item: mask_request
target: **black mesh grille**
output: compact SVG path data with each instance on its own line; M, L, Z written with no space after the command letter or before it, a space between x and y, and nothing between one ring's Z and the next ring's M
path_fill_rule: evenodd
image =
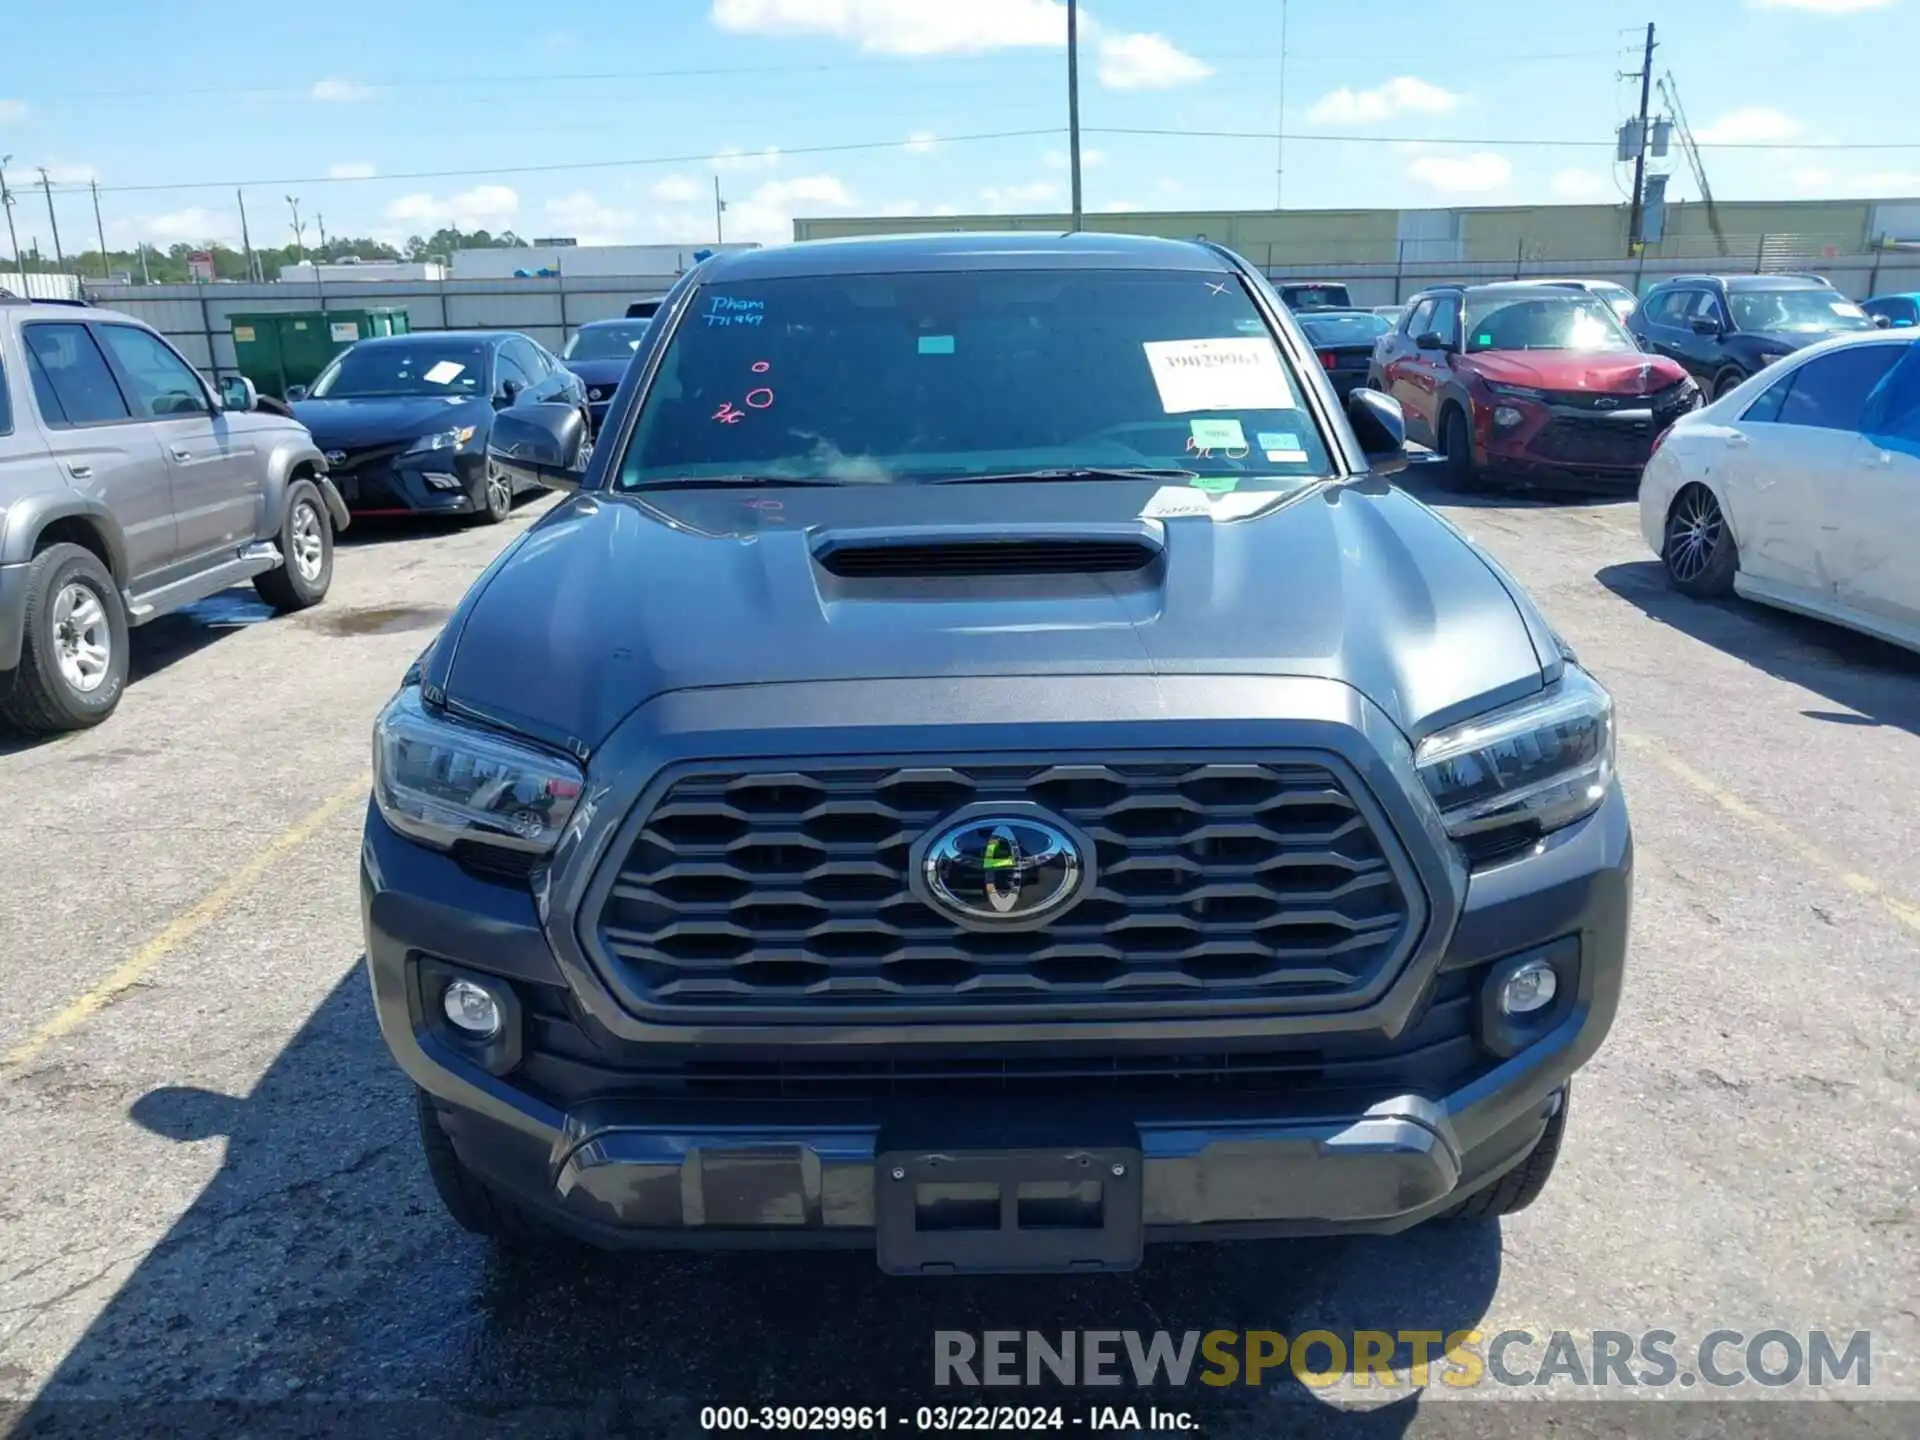
M1654 436L1651 427L1613 422L1558 418L1549 422L1533 439L1529 447L1532 454L1541 459L1565 464L1622 467L1642 465L1649 458Z
M1144 543L1128 541L1028 541L988 541L930 544L906 543L833 547L820 556L820 565L831 573L846 578L899 578L1028 574L1083 574L1128 572L1145 568L1158 552Z
M1105 1004L1150 1002L1169 1011L1239 1000L1333 1004L1369 986L1410 941L1415 908L1365 813L1328 767L1308 762L1143 759L1121 761L741 770L682 775L661 795L632 846L599 918L599 940L652 1006L742 1013L778 1008L828 1016L860 1007L936 1019L956 1008L1071 1003L1089 1015ZM1095 847L1094 882L1079 901L1043 930L989 933L960 927L919 900L909 884L909 848L963 806L1032 801L1076 827Z

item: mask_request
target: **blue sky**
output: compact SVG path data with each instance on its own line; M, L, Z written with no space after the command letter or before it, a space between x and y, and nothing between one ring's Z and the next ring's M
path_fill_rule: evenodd
M780 240L795 214L1053 211L1066 202L1062 0L640 0L614 8L494 0L380 5L354 0L223 9L139 0L69 0L15 9L0 62L0 155L10 154L21 240L52 249L35 167L49 167L67 249L94 242L87 179L98 178L110 244L238 239L233 183L244 182L254 238L288 239L288 193L331 232L399 238L450 222L601 241L711 240L713 176L729 198L728 239ZM1920 194L1920 142L1920 137L1909 100L1920 43L1920 0L1427 0L1289 0L1286 19L1284 202L1289 207L1371 207L1619 199L1625 172L1611 163L1610 134L1638 97L1617 72L1635 68L1644 23L1659 25L1656 74L1672 69L1721 198ZM1081 64L1087 210L1259 208L1275 204L1281 123L1282 0L1086 0ZM1111 130L1253 131L1266 138L1126 135ZM1683 171L1671 193L1695 193Z

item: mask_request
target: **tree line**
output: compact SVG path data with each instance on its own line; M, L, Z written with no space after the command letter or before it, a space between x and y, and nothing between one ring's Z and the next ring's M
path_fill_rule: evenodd
M256 278L272 281L301 258L317 263L337 262L352 256L363 262L448 260L459 249L520 247L527 243L511 229L494 234L484 229L468 232L445 226L428 236L413 235L400 247L369 237L329 236L324 244L252 247L256 275L250 275L247 254L224 243L149 245L127 250L109 249L104 260L97 246L77 252L64 250L64 263L35 246L24 247L24 268L30 272L78 274L84 281L126 277L136 283L173 284L190 282L189 257L198 251L211 254L216 279L240 281ZM17 260L0 260L0 288L5 288L5 274L22 268Z

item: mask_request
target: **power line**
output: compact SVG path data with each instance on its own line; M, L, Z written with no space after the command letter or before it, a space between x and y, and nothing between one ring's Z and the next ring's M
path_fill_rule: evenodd
M282 178L154 183L101 187L103 193L135 193L260 186L327 184L364 184L406 180L469 178L477 176L570 172L713 162L713 153L704 151L680 155L460 169L401 172L365 177L307 176ZM934 136L931 142L910 139L778 148L779 157L896 149L917 148L929 143L940 145L1017 138L1056 137L1063 133L1060 126L1042 128ZM757 152L745 151L738 158L753 161Z
M1604 140L1497 137L1454 137L1288 132L1284 138L1291 141L1355 144L1515 147L1615 150L1617 142ZM1700 141L1701 148L1776 152L1797 150L1830 151L1920 150L1920 140L1901 142L1817 142L1796 140L1763 142ZM1275 141L1273 131L1238 131L1171 128L1085 127L1085 133L1178 138L1212 138Z

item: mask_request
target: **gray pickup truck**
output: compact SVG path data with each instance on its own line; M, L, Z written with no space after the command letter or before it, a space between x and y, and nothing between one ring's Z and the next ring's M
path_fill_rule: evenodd
M131 317L90 306L0 297L0 719L33 733L96 725L115 710L127 681L129 629L246 580L278 611L298 610L321 601L330 584L334 532L348 525L348 513L307 430L296 421L257 411L254 387L237 375L214 388L155 331Z

